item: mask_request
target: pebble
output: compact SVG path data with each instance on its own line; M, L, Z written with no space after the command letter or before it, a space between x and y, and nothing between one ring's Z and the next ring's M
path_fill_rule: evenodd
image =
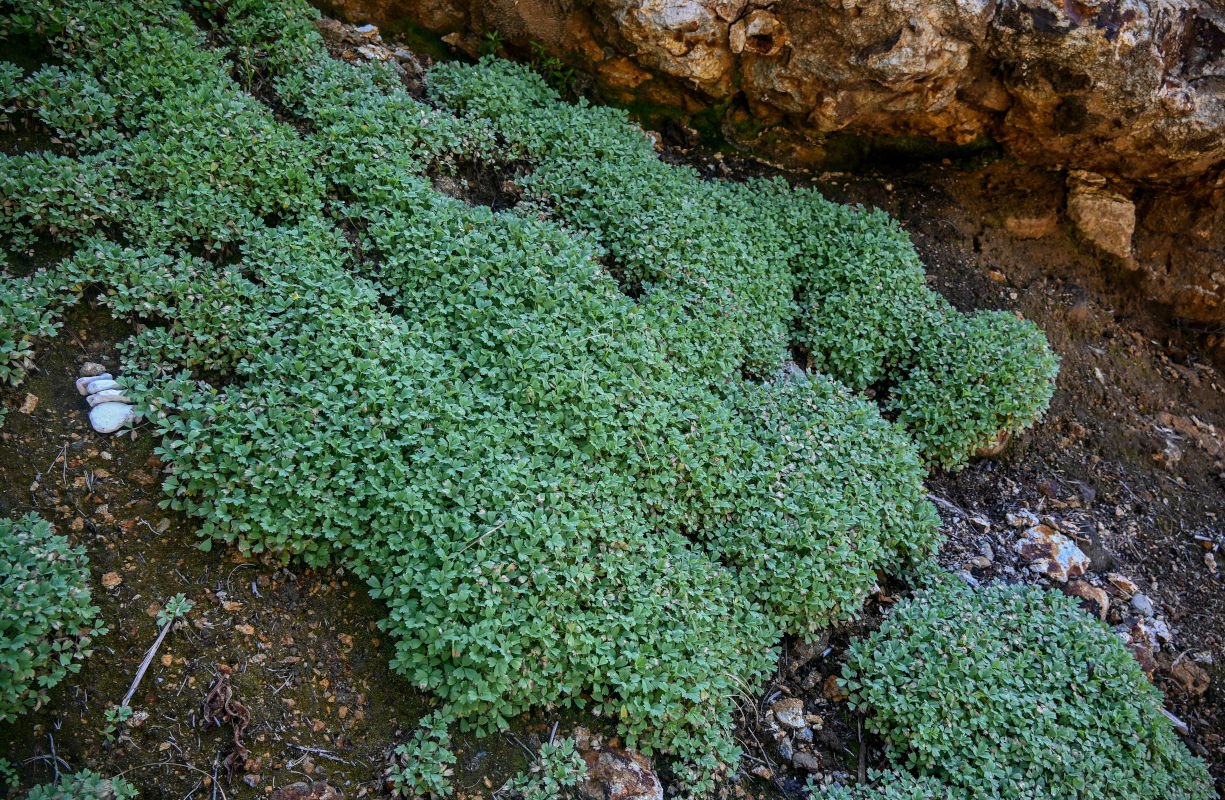
M1127 597L1131 597L1139 592L1139 587L1130 579L1120 574L1111 572L1106 575L1111 584Z
M1163 644L1167 644L1173 639L1173 634L1166 622L1154 617L1147 617L1145 621L1148 627L1158 642Z
M1109 597L1105 591L1086 582L1077 580L1073 580L1068 582L1061 587L1064 594L1078 598L1082 607L1088 612L1104 620L1109 610L1110 603Z
M1039 520L1032 512L1026 511L1007 514L1007 521L1013 527L1032 527L1039 524Z
M578 800L663 800L663 789L662 784L646 757L636 751L607 746L582 754L589 770L575 788Z
M1194 696L1203 695L1209 687L1211 680L1209 674L1201 667L1190 659L1183 658L1174 662L1170 669L1170 675L1181 687L1184 691Z
M984 556L978 556L972 558L967 561L968 567L979 569L985 569L990 567L992 563L991 559Z
M1082 575L1087 571L1090 561L1088 557L1072 540L1045 524L1040 524L1026 530L1014 545L1014 549L1026 562L1031 571L1041 574L1060 583L1065 582L1071 577Z
M792 762L795 766L810 772L819 772L821 768L819 760L813 754L804 752L796 752L792 758Z
M790 740L784 740L779 747L779 754L782 759L787 760L791 760L794 755L794 750Z
M109 389L89 395L86 399L88 403L91 407L95 407L101 404L110 402L134 405L134 401L130 399L124 394L122 389Z
M980 585L980 582L967 570L963 569L958 571L954 574L968 585L974 587Z
M75 383L77 391L80 395L85 396L89 394L88 387L90 383L104 379L108 380L113 377L110 373L103 372L95 376L87 375L77 379Z
M134 413L132 407L124 403L114 402L108 402L94 406L89 415L91 425L98 433L112 433L118 430L134 418Z
M106 369L103 365L96 362L85 362L80 369L80 375L84 377L100 377L106 373Z
M1152 601L1145 595L1141 593L1134 594L1130 601L1131 607L1138 613L1146 617L1152 617L1155 612Z
M783 698L772 704L771 708L778 723L787 728L797 730L806 727L803 703L799 698Z
M105 378L99 377L88 383L86 387L87 393L91 394L103 391L121 388L120 384L116 381L110 378Z
M812 729L806 726L795 732L795 739L800 742L809 743L813 741L813 733Z

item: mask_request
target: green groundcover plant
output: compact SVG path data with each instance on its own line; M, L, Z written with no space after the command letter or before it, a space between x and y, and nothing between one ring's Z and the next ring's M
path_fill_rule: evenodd
M0 721L12 721L21 713L46 701L48 692L69 674L80 671L79 661L89 654L93 638L107 632L97 624L98 608L91 604L88 564L83 548L72 548L65 537L56 535L49 524L33 513L16 519L0 519L0 605L5 611L0 617Z
M855 614L882 574L924 565L938 543L936 517L921 484L931 463L958 465L984 437L1033 423L1051 397L1055 359L1032 324L1000 316L964 317L924 287L922 267L903 231L882 214L840 206L779 181L711 182L657 159L649 138L619 111L563 101L531 70L494 59L433 69L426 100L412 96L389 67L331 60L300 0L102 2L97 0L25 0L6 4L0 32L46 38L56 55L54 67L0 70L6 113L57 134L59 149L0 156L0 240L9 251L48 240L72 251L50 271L49 302L23 314L53 318L83 293L141 327L123 346L123 381L170 467L166 503L200 518L203 540L353 569L386 604L397 670L441 699L444 711L416 745L442 748L446 723L491 732L533 706L565 703L613 718L630 745L677 756L696 790L739 754L730 727L738 702L771 669L782 634L801 634ZM439 191L474 170L519 186L515 207L500 212ZM948 407L942 394L966 380L983 387ZM794 347L812 359L807 375L782 369ZM965 337L946 343L931 332L957 326ZM438 775L408 771L404 781L431 784Z
M916 775L881 775L881 788L865 794L833 794L838 797L925 797L929 780L946 783L954 793L987 798L1209 798L1215 795L1204 764L1189 754L1162 713L1162 698L1115 633L1079 610L1074 599L1033 587L993 584L978 590L953 583L919 592L895 606L878 631L852 644L841 680L853 707L870 713L867 727L885 738L892 763Z
M904 771L890 771L868 770L868 783L847 786L818 784L810 780L806 788L810 795L821 800L968 800L972 795L958 787L951 786L933 778L913 775Z
M45 784L32 788L26 796L26 800L126 800L137 797L137 791L131 783L120 777L107 779L90 770L82 770L74 774L61 776L58 783Z

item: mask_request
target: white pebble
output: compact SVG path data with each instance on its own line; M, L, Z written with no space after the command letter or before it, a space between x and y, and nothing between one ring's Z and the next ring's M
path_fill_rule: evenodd
M96 376L85 376L76 380L75 385L80 395L84 396L89 394L88 387L90 383L105 379L110 379L113 377L108 373L103 373Z
M118 382L109 378L104 378L100 377L95 379L87 385L87 391L91 394L102 391L122 388Z
M130 399L124 394L122 389L108 389L92 394L86 398L91 407L95 407L104 403L121 403L133 405L134 401Z
M95 430L100 433L111 433L116 431L133 419L134 415L132 407L124 403L108 402L95 406L90 413L90 423Z

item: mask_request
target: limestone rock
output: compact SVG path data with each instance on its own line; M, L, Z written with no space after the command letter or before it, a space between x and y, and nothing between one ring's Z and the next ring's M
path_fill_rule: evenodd
M1108 188L1106 180L1102 176L1078 171L1069 176L1068 215L1086 237L1102 250L1126 262L1133 262L1132 243L1136 225L1135 204L1127 197Z
M663 800L663 787L647 759L636 751L605 746L581 753L588 767L586 776L577 788L580 800Z
M1014 548L1028 564L1029 569L1061 583L1085 573L1089 564L1089 559L1072 540L1045 524L1040 524L1026 530L1015 544Z
M820 772L822 769L819 759L811 753L805 752L795 752L792 758L792 762L796 767L809 772Z
M1207 672L1197 664L1186 658L1181 658L1176 660L1169 670L1170 676L1184 692L1197 697L1204 694L1210 685L1211 679Z
M675 78L711 97L726 97L731 91L735 58L729 46L727 27L718 14L714 2L696 2L692 0L610 0L606 12L616 25L618 35L633 48L629 54L643 67Z
M804 706L802 700L792 697L788 697L779 700L772 704L771 709L780 725L793 730L799 730L807 726L804 714Z
M865 0L849 5L843 0L779 3L713 0L334 0L327 5L353 22L387 26L410 19L441 34L462 30L479 38L495 29L506 43L525 48L534 40L571 65L590 71L606 58L627 57L648 73L676 81L679 111L740 95L747 106L803 135L848 131L878 135L918 135L963 144L988 135L1031 164L1084 169L1114 177L1170 183L1196 177L1225 162L1225 85L1215 78L1225 69L1225 12L1211 0L1107 0L1070 4L1039 0Z
M1120 574L1111 572L1107 574L1107 580L1126 598L1130 598L1140 591L1138 586L1129 578Z
M1084 581L1075 580L1066 582L1061 588L1064 594L1078 598L1082 607L1087 612L1102 620L1106 618L1110 605L1109 597L1105 591Z
M134 412L131 406L124 403L108 402L94 406L89 415L90 422L95 431L102 433L112 433L118 430L134 418Z

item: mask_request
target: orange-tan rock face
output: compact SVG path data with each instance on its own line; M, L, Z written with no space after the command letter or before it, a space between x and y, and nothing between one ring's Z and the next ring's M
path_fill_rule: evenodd
M818 135L838 131L885 135L917 135L963 145L983 135L995 138L1028 163L1086 170L1113 178L1174 182L1201 175L1225 162L1225 11L1205 0L751 0L377 0L335 0L326 6L353 19L383 25L409 18L442 34L461 30L480 37L495 29L508 45L525 48L534 42L597 77L613 95L631 95L648 82L706 106L741 98L759 119L774 120L801 134Z

